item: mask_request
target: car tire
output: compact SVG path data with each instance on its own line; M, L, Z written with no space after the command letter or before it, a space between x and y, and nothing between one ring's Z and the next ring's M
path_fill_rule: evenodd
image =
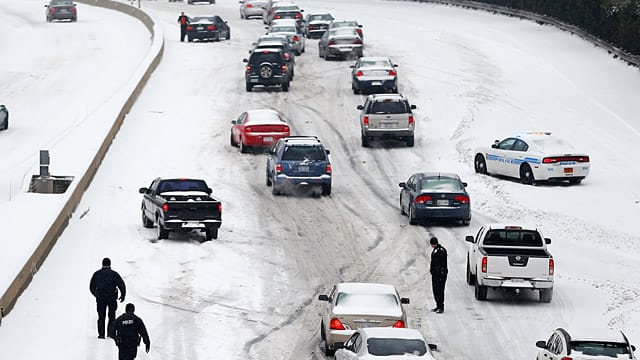
M548 288L550 289L540 289L539 292L539 298L540 302L546 303L550 303L552 299L553 295L553 288Z
M321 321L320 330L321 339L322 341L326 341L326 336L325 332L324 323L325 322Z
M410 135L412 136L408 136L406 142L407 147L413 147L414 145L414 135Z
M467 259L466 274L466 280L468 285L474 285L476 282L476 276L471 273L470 268L469 259Z
M331 357L334 356L335 352L335 350L330 348L328 344L325 339L325 354L327 357Z
M486 162L484 156L481 154L477 154L474 160L474 164L475 172L481 174L489 174L487 173Z
M400 211L401 215L407 215L407 214L402 204L401 199L400 202Z
M230 144L232 147L236 147L238 146L237 142L236 144L233 138L233 134L231 131L230 136Z
M417 220L415 217L411 206L408 207L408 212L409 224L412 225L417 225Z
M280 190L275 184L275 182L272 186L272 195L277 196L277 195L281 195L282 192Z
M301 53L303 53L307 50L306 49L304 46L301 50Z
M286 81L286 82L282 84L282 89L284 92L288 92L289 90L290 85L289 81Z
M322 188L322 195L325 196L330 196L331 194L331 189L332 191L331 185L323 185Z
M205 237L206 241L209 241L213 239L217 239L218 237L218 229L212 229L210 230L205 230Z
M369 140L368 136L362 135L361 136L361 143L362 147L369 147Z
M228 30L226 38L226 40L230 40L231 38L231 34L230 30Z
M187 37L188 42L193 42L193 38L189 37Z
M216 42L220 42L221 40L220 32L219 31L216 35L215 40Z
M164 226L159 222L161 221L157 220L157 236L158 240L167 239L168 239L169 234L168 230L164 228Z
M466 226L470 225L470 221L472 220L468 219L460 219L460 223L464 226Z
M77 17L75 17L71 19L71 22L77 22Z
M535 183L535 179L533 173L533 172L529 164L525 163L521 165L519 173L520 173L520 179L522 183L523 184L528 185L532 185Z
M391 92L396 94L398 93L398 89L399 88L395 87L391 89Z
M245 145L242 138L239 138L239 143L238 143L240 150L241 153L248 153L249 151L249 146Z
M241 19L245 19L245 17L243 13L241 11L240 14Z
M352 90L354 95L357 95L361 92L356 88L354 88L356 87L352 85Z
M272 186L272 181L268 173L266 175L266 186L268 186L268 187Z
M322 50L319 46L319 49L318 54L320 58L323 58L324 57L323 54Z
M142 223L144 228L153 228L154 224L145 214L145 211L143 207L141 212L142 214Z
M248 82L246 82L246 90L247 92L251 92L253 87L253 85Z
M475 298L480 301L485 301L487 298L487 294L488 288L485 286L479 285L477 281L475 283Z
M581 183L583 179L584 178L571 178L570 180L569 178L569 183L573 185L576 185Z
M274 74L274 70L273 66L269 63L264 63L260 65L258 73L260 77L264 79L268 79L272 78Z

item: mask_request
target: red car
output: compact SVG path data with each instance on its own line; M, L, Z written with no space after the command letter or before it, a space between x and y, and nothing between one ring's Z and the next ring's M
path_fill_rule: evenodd
M290 136L290 129L286 122L284 115L277 111L268 109L262 109L260 110L252 110L242 113L237 120L232 120L232 124L230 138L230 144L240 148L241 153L246 153L252 147L268 147L273 145L281 138Z

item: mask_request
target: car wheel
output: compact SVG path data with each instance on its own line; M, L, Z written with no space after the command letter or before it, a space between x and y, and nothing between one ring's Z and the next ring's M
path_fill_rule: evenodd
M71 22L77 22L77 17L75 17L71 19Z
M290 85L289 81L286 81L286 82L282 84L282 89L284 92L288 92L289 91L289 87Z
M352 86L352 90L354 95L357 95L361 92L353 85Z
M301 50L301 53L304 53L306 49L304 46Z
M533 172L529 164L526 163L520 166L520 179L523 184L529 185L533 185L535 182Z
M230 136L230 145L233 147L237 147L238 144L236 143L235 142L233 138L233 133L231 133Z
M159 240L166 239L168 238L168 230L164 228L162 224L160 222L158 218L156 222L157 224L157 236Z
M144 228L153 228L154 224L145 214L145 212L144 207L141 212L142 214L142 223Z
M540 302L546 303L550 303L552 299L553 295L553 288L548 288L550 289L540 289L539 292L539 298Z
M216 35L215 40L217 42L221 41L221 38L220 33L219 31Z
M395 87L391 89L391 92L394 93L398 93L398 89L399 88Z
M243 13L241 11L240 14L241 19L245 19L245 17Z
M467 259L466 279L468 285L474 285L476 282L476 276L471 273L470 268L469 259Z
M243 153L248 153L249 149L249 146L246 146L244 143L242 138L239 139L239 144L240 152Z
M330 196L331 194L331 185L323 185L322 188L322 195L326 196Z
M218 229L212 229L210 230L205 230L205 238L208 242L209 241L213 239L217 239L218 237Z
M475 172L481 174L487 174L486 163L483 155L479 154L477 154L474 160L474 164Z
M402 204L402 199L400 199L400 211L401 215L407 215L407 214Z
M368 136L362 135L361 136L361 143L362 147L369 147L369 140Z
M319 47L319 49L318 54L320 58L323 58L324 57L323 54L321 47Z
M479 285L476 280L475 287L475 298L480 301L485 301L487 298L487 290L488 290L486 286Z
M571 178L570 180L569 178L569 183L573 185L580 184L582 182L583 178Z
M417 220L415 217L413 210L411 206L409 206L408 209L409 224L411 225L415 225L417 224Z
M230 29L227 33L227 35L226 39L229 40L231 39L231 34Z
M259 76L264 79L268 79L272 77L274 73L274 70L272 65L270 64L262 64L259 69Z
M189 37L187 37L188 41L189 42L193 42L193 38Z
M270 177L268 172L267 171L266 178L266 186L272 186L272 181Z
M281 194L281 192L279 188L277 187L275 183L272 186L272 195L276 196Z
M325 339L325 355L329 357L333 356L335 354L335 350L330 348L328 344Z
M252 90L253 85L248 82L246 82L246 90L247 92L251 92Z
M408 147L413 147L414 145L414 135L412 135L407 137L406 143Z
M321 321L320 330L321 340L326 341L326 336L324 327L324 323L325 322Z

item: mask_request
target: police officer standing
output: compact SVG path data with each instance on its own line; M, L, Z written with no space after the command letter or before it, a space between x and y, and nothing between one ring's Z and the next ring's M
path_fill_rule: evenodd
M108 307L108 318L107 335L112 338L112 323L115 318L115 314L117 307L118 289L120 293L120 302L124 302L126 293L126 289L125 284L120 275L115 271L110 268L111 262L109 258L102 259L102 268L94 273L90 281L90 291L96 299L98 316L97 327L98 325L98 338L105 339L105 317Z
M184 14L182 11L180 16L179 16L177 21L180 25L181 32L180 41L183 42L186 35L187 30L186 29L189 22L189 17Z
M114 331L114 339L119 350L119 360L132 360L136 358L137 354L137 349L140 344L141 338L145 345L145 351L148 353L150 349L150 340L145 326L142 320L134 314L135 307L132 303L128 303L125 308L125 313L120 316L115 320Z
M436 304L436 307L430 310L437 313L444 313L444 297L445 285L448 271L447 266L447 250L439 244L437 237L431 237L430 242L432 248L430 268L430 272L432 276L432 288Z

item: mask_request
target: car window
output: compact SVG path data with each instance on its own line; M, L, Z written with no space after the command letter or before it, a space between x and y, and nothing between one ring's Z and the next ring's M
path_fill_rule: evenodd
M261 52L256 53L252 53L252 55L250 59L250 63L256 65L254 64L259 64L265 62L274 63L278 63L282 61L282 57L280 52L261 51Z
M405 102L399 101L375 101L371 107L371 109L369 113L374 114L404 114L409 112L409 108Z
M498 148L504 150L510 150L513 146L517 139L513 138L509 138L504 140L498 144Z
M543 246L543 239L537 231L525 230L495 229L493 229L488 231L483 243L484 245L507 246L530 247L539 247Z
M310 15L309 17L309 21L320 20L330 20L332 19L330 15L326 14L321 14L323 15Z
M296 32L296 28L293 26L277 26L271 28L270 32L274 33L287 32Z
M360 67L390 67L391 65L389 61L384 59L372 60L367 59L365 60L360 60L360 63L357 65Z
M363 343L362 338L359 333L358 335L357 333L353 335L355 336L353 348L355 353L360 353L360 352L362 349L362 345Z
M301 146L288 146L286 147L282 157L282 161L324 161L326 158L325 151L319 146Z
M368 353L377 356L389 356L410 354L416 356L423 356L427 351L427 347L424 341L419 339L406 339L372 338L368 338L367 343Z
M459 180L450 178L423 178L420 182L420 189L424 190L439 191L462 191L463 189L462 185Z
M208 190L205 182L201 180L164 180L159 185L158 193L162 193L176 191L198 191L207 192Z
M394 307L398 306L398 301L395 295L391 294L368 294L346 293L342 292L337 294L335 305L348 307L351 306L356 306L359 308L371 308L388 307L392 306Z
M345 349L347 349L352 350L354 346L355 340L358 336L359 338L359 333L355 333L349 338L348 338L344 345Z
M525 142L521 140L517 140L513 146L512 150L515 151L526 151L528 150L528 146Z
M343 27L356 27L358 26L357 22L353 21L343 21L339 22L335 22L332 26L338 28Z
M572 352L579 352L584 355L595 356L605 356L615 358L619 355L629 355L629 349L626 343L622 343L614 342L592 341L572 341L570 344Z
M50 5L55 5L72 6L73 4L74 3L70 0L53 0L55 1L51 1Z

